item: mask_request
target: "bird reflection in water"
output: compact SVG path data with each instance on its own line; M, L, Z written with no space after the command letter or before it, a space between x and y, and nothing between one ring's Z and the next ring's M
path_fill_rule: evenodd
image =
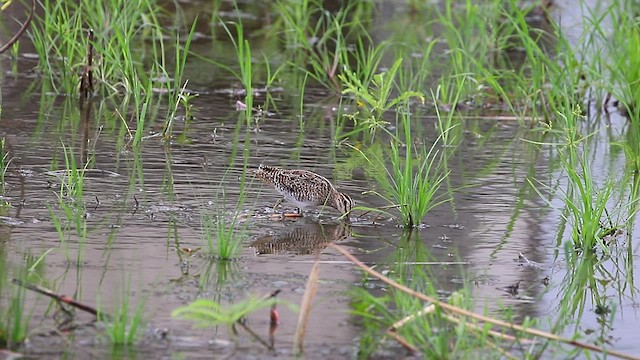
M348 223L330 224L321 224L317 222L305 221L299 221L273 234L272 233L261 236L249 245L255 250L256 255L267 254L287 254L305 255L318 253L326 247L328 243L335 242L348 238L351 234L351 227Z

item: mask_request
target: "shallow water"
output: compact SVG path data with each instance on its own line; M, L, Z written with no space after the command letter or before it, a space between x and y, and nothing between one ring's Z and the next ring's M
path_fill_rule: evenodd
M454 190L454 200L433 210L410 239L402 238L403 231L390 219L355 211L350 225L341 222L333 209L315 209L299 219L278 219L270 209L279 198L276 192L252 178L244 190L239 186L245 154L250 168L263 164L312 170L331 179L337 188L350 194L359 205L379 207L389 205L366 192L375 187L362 168L353 165L345 148L336 146L332 133L339 105L328 91L309 89L304 97L306 126L300 130L295 106L274 94L277 111L248 128L238 118L230 78L212 83L194 81L190 85L201 94L194 100L195 120L176 124L174 142L165 146L158 136L146 139L138 155L119 145L123 135L119 123L101 118L111 111L105 103L94 101L96 120L86 127L67 119L60 97L44 110L38 106L41 94L27 91L32 79L5 77L2 81L3 108L0 133L6 139L13 160L6 176L7 196L12 205L0 220L0 253L11 274L29 256L36 257L54 248L33 275L56 292L114 312L123 292L131 292L133 305L145 300L145 339L127 354L116 353L93 325L80 326L75 332L75 342L68 343L48 332L56 328L49 300L29 293L34 335L22 351L35 356L83 358L91 356L223 358L233 354L227 328L194 329L189 322L172 319L170 311L199 297L234 303L251 295L262 296L280 288L279 298L299 305L317 252L320 260L320 284L305 339L306 358L354 358L361 329L349 311L350 291L362 275L334 249L322 247L324 242L335 242L348 248L355 256L381 270L390 270L399 258L409 267L428 268L443 296L461 288L468 278L480 312L487 308L490 314L500 314L505 306L512 306L514 320L552 317L562 292L559 287L567 269L555 239L560 216L529 184L530 179L550 184L566 182L556 165L548 163L553 153L522 140L532 135L517 122L497 117L468 118L461 123L463 140L449 163L448 188ZM84 182L87 234L81 244L73 226L68 232L63 246L51 216L63 217L57 198L61 179L47 172L64 168L64 144L80 161L85 140L95 161L92 167L103 172L88 172ZM214 213L223 188L227 218L238 216L247 233L239 259L227 263L209 260L202 249L191 254L180 250L206 247L201 232L201 216ZM267 351L244 332L234 355L241 358L290 357L298 313L281 305L274 353ZM633 331L637 322L635 300L624 296L614 320L615 328L607 332L617 350L640 353ZM263 309L249 316L248 325L261 336L268 338L269 312ZM621 162L603 148L594 158L615 172ZM598 329L598 318L588 304L580 325L582 329ZM414 253L427 253L431 262L410 262ZM160 116L149 128L149 134L163 130ZM248 199L237 212L233 206L242 192ZM433 129L431 117L417 120L426 129ZM79 313L77 322L90 321L92 316ZM380 291L382 284L371 280L371 291ZM622 128L624 121L614 117L613 128ZM516 295L505 289L519 283ZM259 95L255 103L263 103L265 95ZM552 205L559 201L557 193L551 200ZM629 240L637 248L638 237ZM529 262L517 259L521 252ZM542 284L548 276L551 285Z

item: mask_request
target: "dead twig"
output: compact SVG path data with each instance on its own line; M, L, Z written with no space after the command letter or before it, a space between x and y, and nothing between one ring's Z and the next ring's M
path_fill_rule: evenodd
M429 304L419 311L417 313L411 314L396 322L389 327L387 331L396 331L405 325L414 320L418 317L433 313L436 309L435 304ZM508 341L515 342L517 341L527 343L531 343L530 339L520 339L516 337L493 330L490 330L486 332L493 337ZM474 323L465 322L465 326L473 330L482 332L486 330ZM447 314L442 315L448 320L457 324L460 324L461 320L453 315Z
M414 314L411 314L396 322L389 327L389 329L395 331L397 330L406 324L414 320L416 317L425 315L431 313L436 310L435 305L431 304L429 304L421 310Z
M550 333L541 330L525 327L521 325L508 322L475 313L455 306L409 288L385 276L369 267L347 251L344 247L334 244L328 244L349 259L356 265L369 274L397 289L426 302L430 302L437 306L454 313L472 318L516 331L525 333L530 335L544 338L577 347L629 360L640 360L640 358L632 355L613 350L607 349L580 341L569 339Z
M31 9L27 18L17 33L4 45L0 49L0 54L6 52L12 45L18 41L28 28L35 12L36 2L35 0L32 0L31 5Z
M273 350L273 347L268 343L264 340L249 327L246 325L244 321L237 321L237 325L238 324L246 331L256 340L265 347L270 350Z
M386 332L386 335L394 339L395 340L402 346L411 354L415 354L419 353L419 350L415 347L406 341L406 339L390 328L388 328Z
M49 297L55 300L59 303L65 303L95 316L100 319L111 318L110 316L99 311L93 307L85 304L80 303L69 297L64 295L59 295L50 290L43 287L31 284L26 283L21 280L13 278L12 281L15 284Z

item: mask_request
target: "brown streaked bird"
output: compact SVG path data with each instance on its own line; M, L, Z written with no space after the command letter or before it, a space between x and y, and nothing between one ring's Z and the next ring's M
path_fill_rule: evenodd
M338 210L344 215L350 212L354 205L354 202L349 195L337 191L330 181L324 177L315 173L304 170L292 170L275 167L260 165L258 169L254 170L254 174L265 182L271 185L287 200L294 204L298 209L298 214L301 214L301 209L316 206L329 206Z

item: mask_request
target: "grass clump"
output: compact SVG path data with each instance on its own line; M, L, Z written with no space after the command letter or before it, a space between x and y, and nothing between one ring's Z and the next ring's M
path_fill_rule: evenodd
M577 169L569 165L565 168L570 182L570 187L565 197L565 204L568 215L568 220L572 224L571 233L571 238L576 249L580 249L584 251L591 251L597 246L602 249L607 249L607 247L603 242L604 237L614 231L618 227L611 225L604 225L602 221L608 216L607 209L607 205L613 192L613 182L609 181L601 188L598 190L593 182L589 165L584 163L584 158Z
M206 247L210 255L222 260L231 260L235 258L241 250L241 246L246 236L243 231L237 230L238 220L234 217L228 221L225 212L216 206L215 214L206 214L201 217L201 230L206 243Z
M603 186L598 187L593 178L591 166L588 160L590 156L588 146L590 140L594 133L583 135L579 129L580 123L584 118L580 107L565 101L561 106L565 111L557 113L557 122L548 129L550 133L559 137L559 142L544 144L556 146L562 167L567 177L567 187L564 193L564 210L561 211L563 223L568 223L571 227L571 239L574 249L586 252L591 252L597 247L607 252L607 247L603 242L603 238L616 230L618 226L611 223L611 219L607 210L607 206L612 197L614 186L613 181L607 181ZM559 241L564 238L564 226L560 226L558 237ZM608 226L603 221L607 219Z
M399 222L406 227L413 227L418 226L429 211L438 205L448 201L448 199L442 199L438 192L448 173L443 167L444 154L437 148L441 145L442 133L429 147L426 143L427 139L421 139L416 144L411 133L411 117L405 112L398 116L403 120L397 122L403 129L404 142L392 140L389 146L384 148L380 145L374 145L365 151L357 150L364 158L368 165L368 172L371 178L375 179L380 189L375 193L383 198L400 211ZM442 132L446 134L448 129Z
M221 260L232 260L237 256L241 249L242 243L247 237L245 230L247 225L241 225L237 215L237 211L229 216L225 210L226 198L225 191L221 189L221 193L216 194L214 201L214 214L208 213L201 215L201 230L209 255L217 258ZM245 195L241 195L236 204L235 209L241 209L244 202ZM243 178L241 188L242 189L244 185L244 175Z
M134 345L140 339L143 322L143 314L145 303L145 299L139 302L132 314L131 311L130 297L131 291L129 284L125 292L124 288L121 294L120 305L116 312L113 316L104 316L102 320L106 334L111 344L115 346L123 346Z
M282 15L276 25L280 30L291 66L296 70L308 75L322 85L337 92L341 91L341 85L338 76L343 70L349 68L352 60L356 61L355 70L359 76L364 76L367 71L372 74L380 60L379 56L366 57L360 50L365 49L364 44L373 43L363 23L370 21L372 12L372 4L368 2L353 2L333 12L326 11L321 2L316 0L306 0L300 1L280 0L277 6L278 11ZM355 38L358 49L358 55L354 58L351 53L348 39ZM363 61L369 64L366 68L362 66Z
M253 102L254 98L253 79L252 61L251 54L251 48L249 42L244 35L244 27L241 21L239 19L237 23L233 23L236 31L236 37L233 36L231 31L225 22L221 21L220 22L227 34L234 47L239 67L239 71L237 72L228 67L223 66L229 71L242 83L245 93L244 106L245 104L245 118L247 126L250 124L253 117Z
M609 60L606 65L611 74L611 86L610 91L614 98L619 101L622 112L631 120L632 126L636 127L640 126L640 56L640 20L632 15L637 13L635 5L627 1L613 1L610 16L620 23L613 28L613 39L605 43L609 45L604 51L610 53ZM601 30L605 36L604 29L597 28Z
M396 262L396 267L386 276L366 265L341 246L332 244L330 246L338 251L366 273L365 282L372 276L380 280L385 288L384 296L372 296L368 290L357 290L353 304L355 313L360 316L365 324L362 336L359 358L371 358L380 347L381 334L394 340L411 355L419 354L426 358L475 358L480 350L488 358L517 358L534 359L545 358L551 345L553 354L560 352L572 357L583 354L588 356L592 353L611 355L622 358L633 357L604 346L597 346L585 341L564 337L535 328L537 321L527 317L520 323L512 321L513 312L507 308L501 317L505 320L474 312L468 285L450 294L446 300L441 300L441 293L436 290L437 281L426 271L410 262Z
M111 94L121 92L134 93L139 89L137 85L147 81L146 72L141 70L142 46L142 37L147 36L149 27L161 28L158 23L156 13L160 7L151 0L138 0L128 1L124 0L98 1L84 0L77 2L62 2L45 0L42 5L45 13L33 23L30 34L39 58L39 67L44 76L49 79L57 93L75 94L78 81L78 74L85 58L88 38L88 29L93 29L96 35L95 47L97 54L96 58L101 60L95 66L98 79Z
M5 299L7 303L0 303L0 348L16 349L26 340L28 332L28 326L30 317L25 307L25 288L14 284L8 284L6 274L4 267L6 263L3 258L0 262L0 270L2 270L0 277L0 299ZM5 250L0 250L3 254Z
M383 117L386 112L396 108L398 105L407 103L413 97L417 97L424 103L424 98L423 94L413 91L402 91L396 98L391 98L392 93L396 88L395 83L396 75L402 64L402 58L396 60L389 70L372 76L370 84L362 81L358 74L354 72L349 72L339 75L344 87L343 94L349 94L354 96L356 103L361 109L362 113L358 112L346 116L354 121L356 126L352 132L344 134L345 137L366 129L373 139L377 130L381 129L389 134L393 136L386 128L389 123L384 121Z

